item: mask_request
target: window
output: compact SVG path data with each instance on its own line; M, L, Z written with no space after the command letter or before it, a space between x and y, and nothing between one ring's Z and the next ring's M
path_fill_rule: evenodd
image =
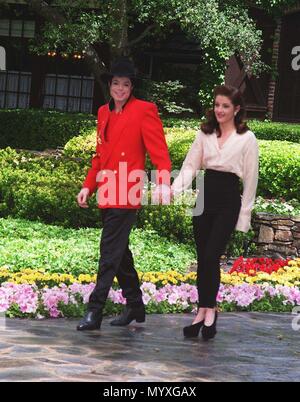
M4 47L0 46L0 70L6 70L6 51Z
M4 19L0 19L0 36L18 37L23 38L34 38L35 36L35 21L14 20Z
M43 108L48 109L55 109L63 111L75 112L92 113L94 85L94 78L88 77L60 75L48 74L45 79Z
M28 108L30 99L31 77L31 73L14 71L5 71L7 72L0 71L0 108Z

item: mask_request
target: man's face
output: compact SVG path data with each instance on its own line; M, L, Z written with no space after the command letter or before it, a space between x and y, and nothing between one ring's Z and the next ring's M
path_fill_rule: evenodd
M110 94L112 98L113 98L115 102L126 102L129 98L132 92L133 87L132 83L130 79L126 77L119 77L115 76L112 80L110 86Z

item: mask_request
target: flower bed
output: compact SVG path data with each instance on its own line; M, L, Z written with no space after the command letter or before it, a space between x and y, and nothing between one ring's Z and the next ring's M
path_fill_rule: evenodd
M0 288L0 311L11 317L29 317L33 318L50 317L77 317L83 314L90 294L94 287L95 276L81 275L77 278L70 275L48 274L42 271L24 270L18 273L11 273L5 268L0 270L0 280L2 284ZM300 259L282 261L276 261L261 259L245 259L239 258L229 273L222 271L221 278L222 282L218 296L219 308L224 311L244 310L249 311L291 311L293 307L300 304ZM190 273L186 275L171 271L166 273L151 272L147 273L140 273L144 303L146 304L148 313L164 313L189 312L193 310L197 301L196 273ZM105 310L105 314L116 314L126 302L115 280L114 285L109 294L109 298ZM265 272L267 266L269 273Z

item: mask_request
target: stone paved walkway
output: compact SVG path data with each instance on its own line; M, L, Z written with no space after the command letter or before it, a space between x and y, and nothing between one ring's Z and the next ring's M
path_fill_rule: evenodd
M300 351L299 332L292 330L292 315L282 314L230 313L219 315L219 334L215 340L207 343L203 342L201 338L192 340L184 339L182 335L182 327L190 324L192 315L148 315L146 324L132 325L126 328L110 327L108 318L104 320L101 331L97 331L80 333L74 330L77 320L64 319L37 321L0 318L0 381L160 381L300 381Z

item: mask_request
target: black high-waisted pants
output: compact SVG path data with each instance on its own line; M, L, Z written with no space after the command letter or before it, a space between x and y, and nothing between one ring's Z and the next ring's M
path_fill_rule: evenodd
M193 227L198 259L197 282L199 298L198 307L214 308L216 305L216 300L220 285L220 257L223 254L237 223L241 205L241 199L239 181L239 177L232 173L218 171L207 169L204 178L204 210L201 216L193 216Z

